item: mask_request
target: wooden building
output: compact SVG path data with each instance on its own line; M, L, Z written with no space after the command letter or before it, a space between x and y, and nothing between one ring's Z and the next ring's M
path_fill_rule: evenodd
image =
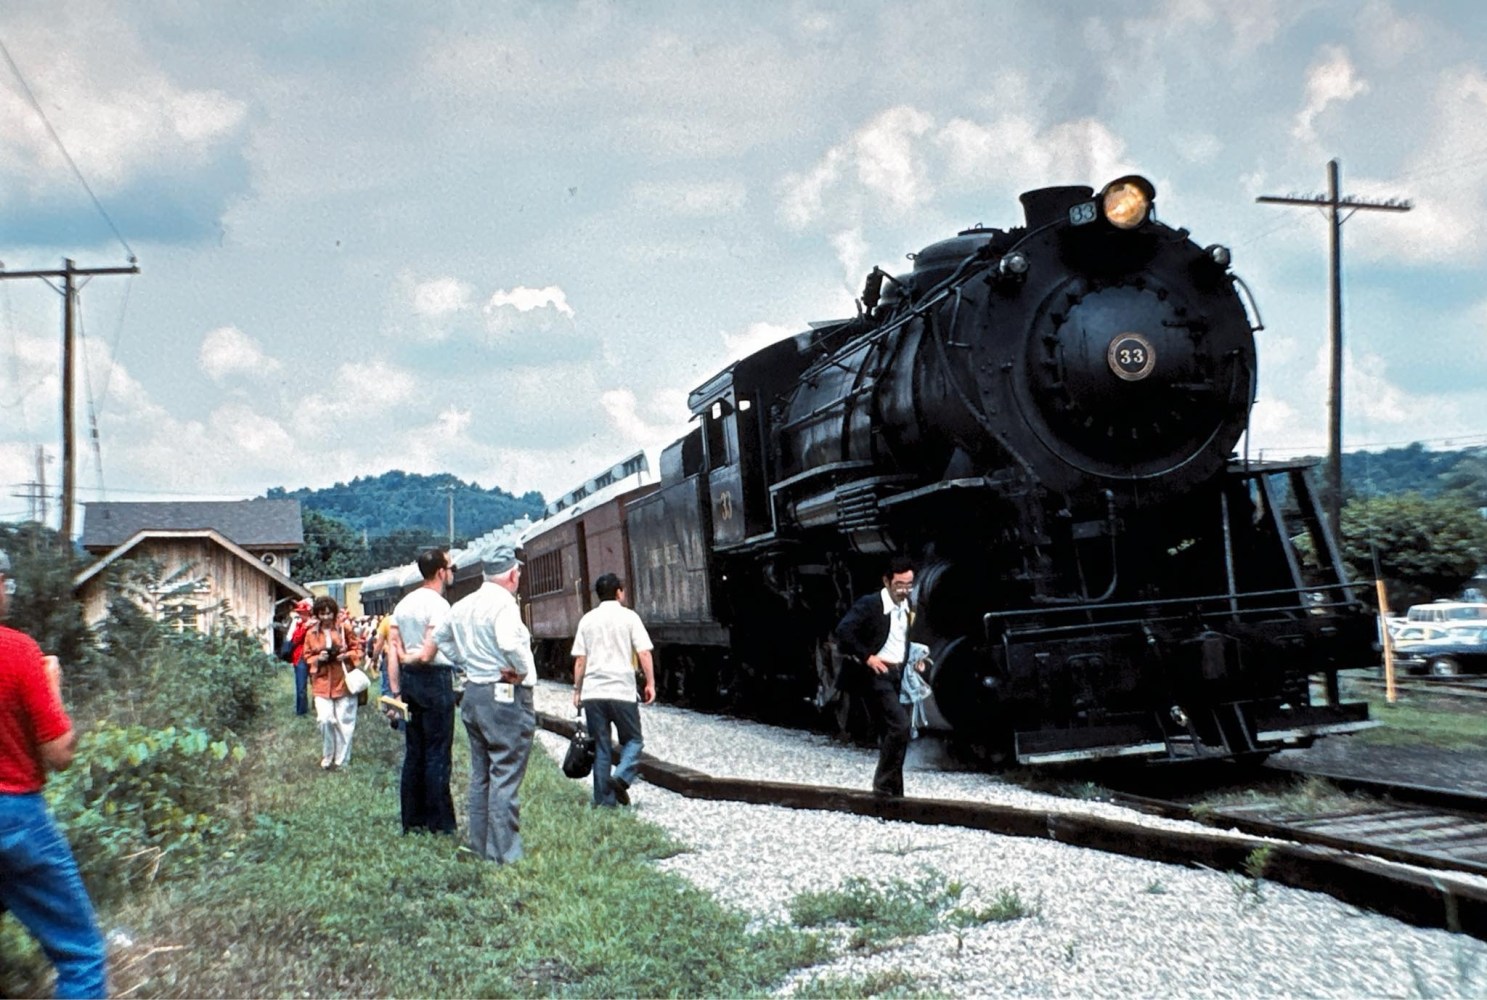
M183 627L210 633L224 625L228 615L239 626L259 636L266 650L274 649L274 622L291 603L311 594L288 576L292 558L304 541L299 501L260 499L236 502L86 503L82 546L100 558L76 576L73 590L83 605L86 622L96 624L106 616L109 600L123 592L148 613ZM129 581L122 571L129 560L154 562L159 571L147 585Z

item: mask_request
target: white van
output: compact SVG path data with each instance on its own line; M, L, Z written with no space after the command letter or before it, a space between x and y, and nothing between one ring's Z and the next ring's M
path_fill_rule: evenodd
M1407 612L1406 619L1410 622L1433 622L1437 623L1487 620L1487 603L1443 601L1438 601L1428 604L1412 605Z

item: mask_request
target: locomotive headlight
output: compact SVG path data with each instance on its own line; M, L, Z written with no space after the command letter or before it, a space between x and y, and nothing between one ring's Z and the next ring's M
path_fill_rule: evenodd
M1146 179L1136 175L1130 175L1113 181L1105 187L1100 196L1100 201L1105 219L1119 229L1128 230L1138 227L1149 218L1155 193L1154 187Z
M1029 268L1029 261L1026 255L1019 251L1014 251L1003 256L998 263L997 268L1000 275L1004 277L1017 277L1026 274Z
M1227 269L1230 265L1232 260L1232 254L1228 247L1217 244L1206 247L1205 252L1215 264L1221 268Z

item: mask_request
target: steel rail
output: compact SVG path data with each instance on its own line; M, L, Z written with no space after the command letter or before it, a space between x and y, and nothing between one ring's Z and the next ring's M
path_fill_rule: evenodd
M1341 901L1422 927L1443 928L1487 940L1487 889L1429 873L1400 868L1377 857L1361 855L1355 842L1350 849L1300 844L1288 829L1274 835L1280 844L1242 833L1219 833L1209 830L1178 831L1148 827L1128 821L960 800L882 797L856 789L720 777L643 754L639 768L646 781L686 797L808 810L830 811L926 825L953 826L1006 835L1045 839L1120 855L1247 874L1257 851L1266 851L1262 880L1327 894ZM575 722L538 712L539 726L560 736L572 737Z

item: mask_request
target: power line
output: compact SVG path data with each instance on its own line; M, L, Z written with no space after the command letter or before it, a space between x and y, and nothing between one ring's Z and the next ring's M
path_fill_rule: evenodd
M95 207L125 250L131 263L137 259L128 243L106 211L58 135L27 82L5 45L0 40L0 51L20 85L31 105L41 119L47 131L78 180L92 201Z
M1330 245L1331 355L1328 408L1329 414L1329 445L1326 468L1328 517L1334 537L1340 537L1340 523L1342 484L1341 459L1342 441L1342 363L1341 225L1356 212L1367 210L1403 212L1412 209L1410 202L1394 199L1383 201L1367 201L1339 195L1340 162L1333 158L1328 164L1328 190L1326 195L1299 196L1261 196L1256 199L1258 203L1327 208L1330 225ZM1341 214L1341 209L1348 209L1346 215Z

